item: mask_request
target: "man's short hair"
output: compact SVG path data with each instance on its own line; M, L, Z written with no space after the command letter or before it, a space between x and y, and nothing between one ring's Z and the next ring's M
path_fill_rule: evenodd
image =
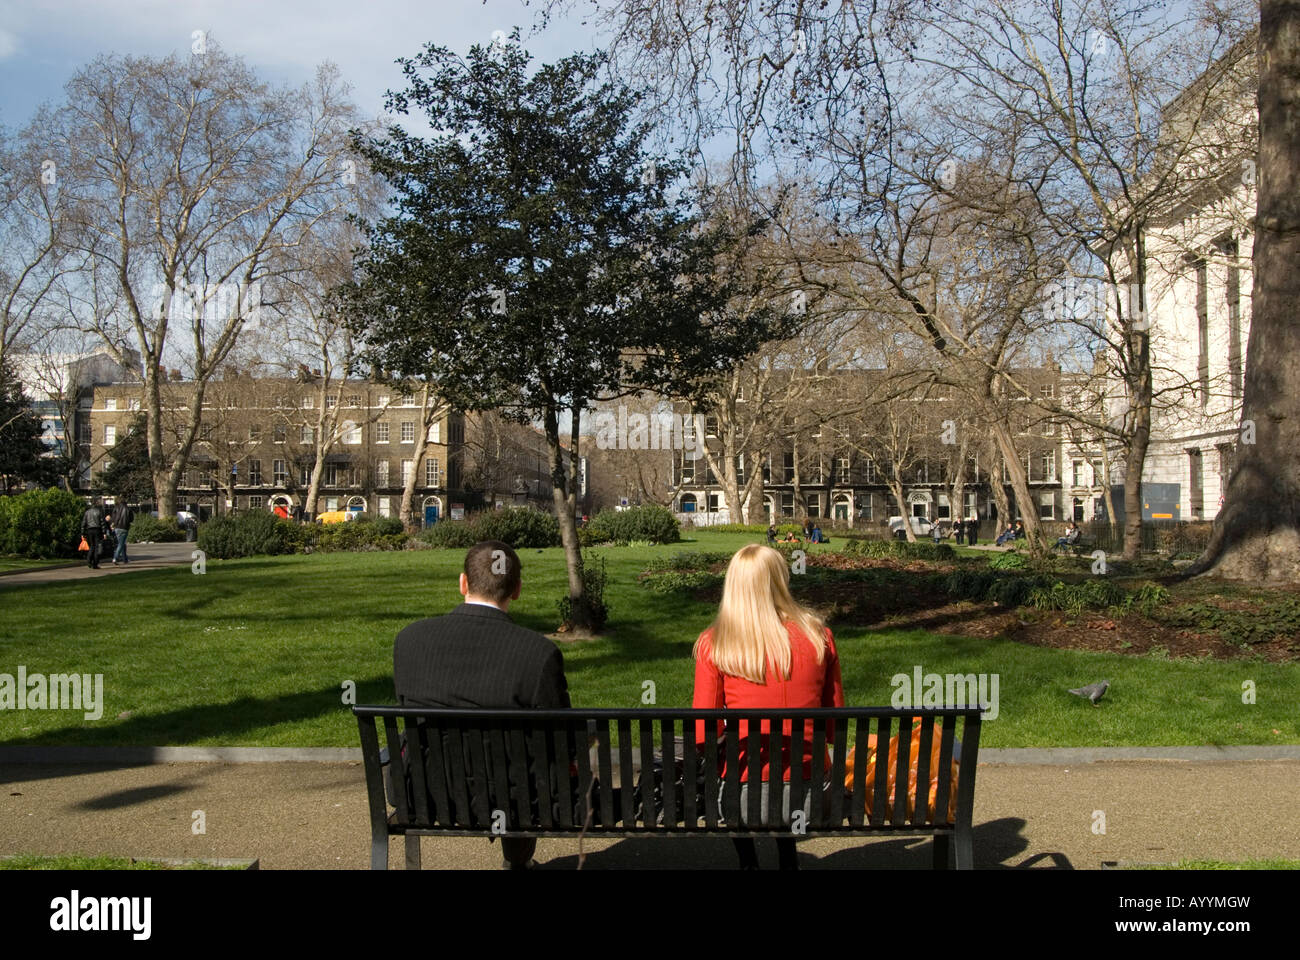
M515 551L506 543L494 539L477 543L467 551L464 567L469 593L483 597L499 604L511 598L520 584L521 576L521 563Z

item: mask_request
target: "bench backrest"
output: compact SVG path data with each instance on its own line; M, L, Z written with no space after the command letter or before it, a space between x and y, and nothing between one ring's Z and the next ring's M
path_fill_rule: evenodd
M812 802L806 832L830 833L931 826L947 822L952 789L957 793L955 822L970 822L981 719L980 707L932 709L851 708L808 710L465 710L354 706L363 750L372 819L381 827L388 819L385 797L396 810L392 822L405 827L462 833L565 832L685 832L711 830L788 833L780 800L770 803L766 820L760 824L762 790L749 790L743 823L740 808L740 721L746 721L747 781L759 783L764 758L773 757L771 778L776 781L783 748L790 751L791 810L798 810L814 785L804 782L801 733L812 720L811 757L829 755L828 782L842 785L851 771L853 790L829 789L826 807ZM933 745L939 742L938 770L950 770L956 739L961 741L957 782L939 775L932 803L918 802L908 811L908 789L889 791L889 777L873 776L872 797L867 797L868 766L886 772L890 738L901 733L893 781L907 785L911 753L917 753L916 794L925 797L933 774ZM387 785L380 764L380 726L391 757ZM919 751L909 751L908 734L918 723ZM705 719L703 745L696 746L696 722Z

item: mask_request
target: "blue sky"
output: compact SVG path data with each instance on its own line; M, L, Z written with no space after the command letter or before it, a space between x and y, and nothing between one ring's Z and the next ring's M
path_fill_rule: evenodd
M579 16L555 20L543 34L528 36L537 9L512 0L309 0L0 0L0 123L12 129L24 125L39 102L61 99L64 84L76 69L101 53L161 56L190 50L192 31L204 30L228 51L243 57L267 80L297 84L310 78L319 62L333 60L354 88L353 99L366 114L375 115L382 109L384 90L403 86L395 58L414 55L430 40L463 53L474 43L490 43L494 31L523 27L526 47L538 60L551 61L578 50L591 51L599 42Z

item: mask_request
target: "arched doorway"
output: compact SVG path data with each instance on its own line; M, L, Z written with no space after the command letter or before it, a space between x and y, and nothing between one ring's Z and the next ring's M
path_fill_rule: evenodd
M909 510L911 516L931 519L932 495L927 491L915 491L908 496Z
M276 495L271 497L270 502L270 507L277 516L287 519L292 516L293 508L293 504L290 497L283 495Z
M346 506L346 510L350 513L365 513L367 505L365 498L360 496L353 496L348 499Z
M833 507L833 516L834 520L847 522L850 518L851 504L851 497L847 494L840 494L835 496Z
M423 522L425 527L431 526L437 522L442 514L442 502L440 497L434 496L426 496L423 501Z
M693 513L697 511L697 500L695 494L682 494L679 503L679 508L680 512L689 513Z

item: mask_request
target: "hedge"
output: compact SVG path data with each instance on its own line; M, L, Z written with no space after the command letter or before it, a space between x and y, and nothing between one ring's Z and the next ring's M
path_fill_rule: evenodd
M31 559L53 559L77 556L81 533L81 519L88 505L80 498L65 489L32 490L15 496L0 497L0 554L19 556Z
M609 543L626 544L639 541L657 544L680 542L680 529L674 514L665 507L654 505L645 505L620 511L610 510L602 511L592 518L583 530L582 540L589 544Z

